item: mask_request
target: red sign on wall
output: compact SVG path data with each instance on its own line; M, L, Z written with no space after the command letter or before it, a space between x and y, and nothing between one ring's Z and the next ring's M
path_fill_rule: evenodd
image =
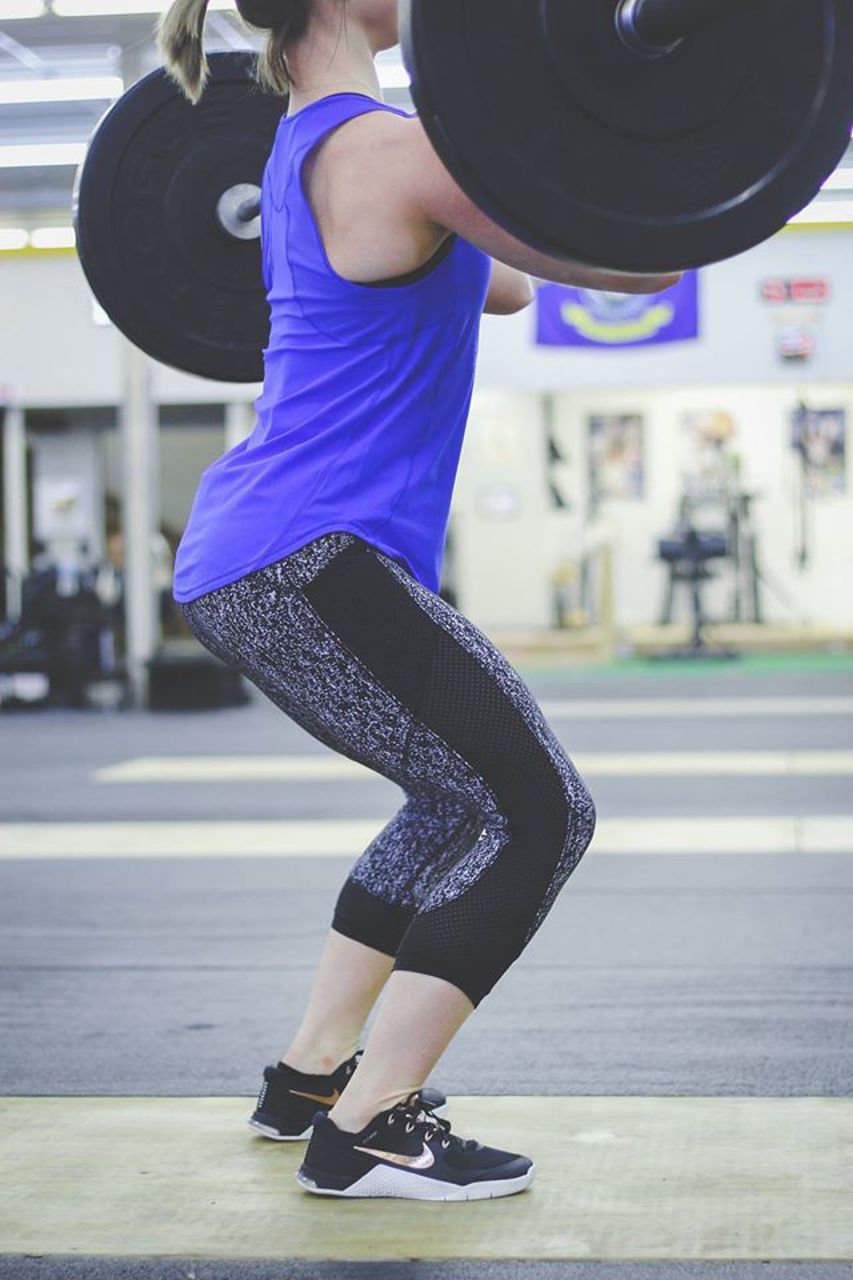
M763 280L761 284L761 296L764 301L773 305L790 303L820 305L829 303L831 295L830 281L823 277L808 277L788 279L777 277L770 277Z
M791 301L799 303L824 304L830 301L830 285L828 279L816 277L810 278L795 279L790 282L791 294Z

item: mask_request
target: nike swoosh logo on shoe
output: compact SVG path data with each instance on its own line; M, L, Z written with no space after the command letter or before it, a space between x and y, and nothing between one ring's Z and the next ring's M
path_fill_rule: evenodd
M335 1089L331 1095L326 1097L294 1090L290 1089L290 1093L324 1105L334 1106L341 1096L340 1090Z
M393 1153L366 1147L356 1147L353 1149L362 1152L398 1165L420 1170L427 1169L435 1165L435 1156L425 1142L422 1152L416 1155L409 1155L397 1153Z

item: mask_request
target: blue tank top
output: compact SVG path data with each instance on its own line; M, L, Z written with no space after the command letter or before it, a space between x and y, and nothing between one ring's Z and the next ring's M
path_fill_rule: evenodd
M408 114L352 92L320 99L281 121L263 176L261 214L264 279L271 312L270 339L264 354L264 389L255 403L257 422L250 436L213 462L203 473L176 557L173 596L181 604L274 562L330 530L350 530L404 564L431 590L438 591L451 500L472 393L481 315L492 269L488 255L455 237L429 268L401 283L378 287L348 282L332 269L301 181L307 155L331 131L349 119L379 109Z

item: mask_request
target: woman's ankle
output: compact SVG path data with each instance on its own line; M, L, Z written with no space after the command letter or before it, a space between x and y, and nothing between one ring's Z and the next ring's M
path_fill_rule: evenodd
M292 1046L283 1054L279 1061L303 1074L312 1075L331 1075L345 1062L354 1056L357 1046L348 1042L328 1048L318 1046L304 1049Z
M415 1091L410 1088L398 1092L387 1094L381 1097L364 1101L348 1100L344 1094L328 1113L328 1117L333 1121L338 1129L350 1133L358 1133L365 1129L375 1117L381 1113L389 1110L399 1103L404 1101Z

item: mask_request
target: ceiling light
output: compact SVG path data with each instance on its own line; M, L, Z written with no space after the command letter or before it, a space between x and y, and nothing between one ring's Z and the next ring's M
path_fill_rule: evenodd
M29 240L29 236L26 230L19 228L0 228L0 251L15 251L25 248Z
M45 227L36 229L31 232L29 238L31 246L35 249L56 249L73 248L76 244L74 229L70 226L61 226L57 227Z
M164 6L163 0L53 0L52 10L55 15L63 17L73 17L124 16L162 13ZM233 0L210 0L208 7L211 11L220 10L233 10Z
M17 19L38 18L45 12L44 0L3 0L2 13L3 20Z
M124 85L120 76L91 78L44 78L16 81L0 81L0 105L47 102L100 100L113 100L123 93Z
M0 145L0 168L58 166L75 166L82 161L86 152L86 145L84 142L56 143L13 145Z

